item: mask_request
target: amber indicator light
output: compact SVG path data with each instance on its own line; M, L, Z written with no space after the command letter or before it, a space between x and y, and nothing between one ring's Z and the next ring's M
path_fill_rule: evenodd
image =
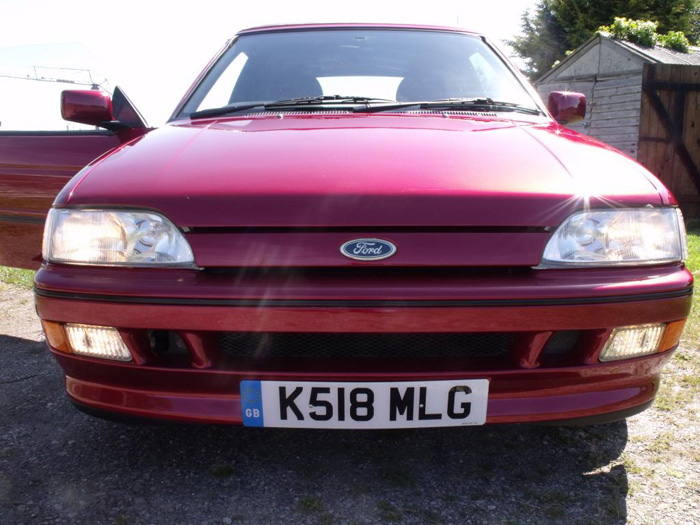
M683 329L686 322L686 318L681 320L675 321L668 323L662 339L659 346L658 352L662 352L670 350L678 344Z
M51 347L57 350L67 353L71 353L71 349L69 344L62 324L55 322L42 320L42 325L48 342Z

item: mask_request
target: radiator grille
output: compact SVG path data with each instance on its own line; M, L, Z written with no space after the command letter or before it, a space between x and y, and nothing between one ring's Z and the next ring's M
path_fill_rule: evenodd
M364 333L288 333L224 332L219 335L219 346L226 355L240 357L271 358L289 357L310 358L351 358L356 357L375 358L497 357L508 353L513 343L513 333L432 333L426 334Z

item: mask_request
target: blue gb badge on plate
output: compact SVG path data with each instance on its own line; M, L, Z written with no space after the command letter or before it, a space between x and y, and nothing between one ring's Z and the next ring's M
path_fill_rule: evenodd
M261 384L259 380L243 380L240 385L240 389L242 408L243 423L245 426L258 427L263 427L264 425L262 397Z

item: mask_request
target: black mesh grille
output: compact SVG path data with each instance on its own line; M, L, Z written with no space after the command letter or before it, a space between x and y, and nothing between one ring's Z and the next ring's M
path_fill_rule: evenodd
M240 357L273 358L287 357L348 358L356 357L373 358L462 357L496 357L507 353L512 346L513 334L507 333L431 333L427 334L359 333L283 333L226 332L221 334L219 341L221 349L228 355Z
M580 338L581 332L579 331L560 331L554 333L547 342L543 350L543 356L561 355L571 352L576 346Z

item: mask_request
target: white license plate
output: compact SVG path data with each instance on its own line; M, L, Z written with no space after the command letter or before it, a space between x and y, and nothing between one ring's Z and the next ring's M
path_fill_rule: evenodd
M480 425L485 423L487 408L489 381L485 379L405 382L317 382L244 380L240 385L244 426L346 429L381 429Z

